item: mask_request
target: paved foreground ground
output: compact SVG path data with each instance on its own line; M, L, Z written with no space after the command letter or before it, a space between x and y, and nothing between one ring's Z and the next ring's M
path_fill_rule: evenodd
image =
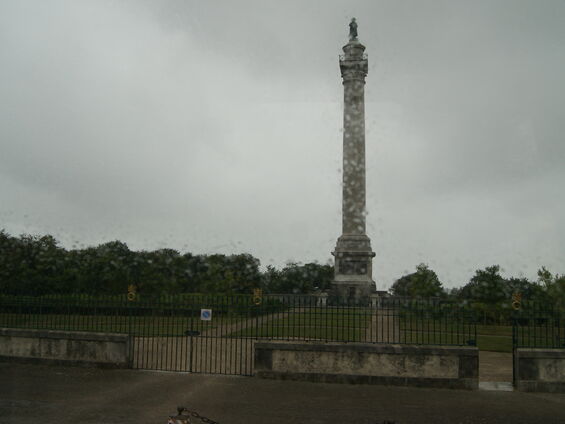
M565 394L529 394L513 392L469 391L310 383L262 380L251 377L237 377L131 370L107 370L0 362L0 423L110 423L166 423L167 416L175 411L177 405L184 404L221 424L296 423L316 424L327 423L346 423L379 424L386 420L394 420L397 424L416 423L514 423L565 423Z

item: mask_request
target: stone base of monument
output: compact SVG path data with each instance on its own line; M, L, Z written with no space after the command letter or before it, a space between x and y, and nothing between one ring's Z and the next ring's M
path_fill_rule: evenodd
M371 299L371 295L375 294L375 283L372 281L357 281L349 279L347 279L340 281L335 279L332 284L331 295L331 299L337 299L346 302L353 302L357 303L361 302L366 303Z
M372 260L375 254L372 250L369 238L365 235L343 235L338 238L336 246L332 254L335 258L335 271L334 280L332 286L332 294L342 299L353 299L357 300L367 298L376 291L375 282L372 279Z

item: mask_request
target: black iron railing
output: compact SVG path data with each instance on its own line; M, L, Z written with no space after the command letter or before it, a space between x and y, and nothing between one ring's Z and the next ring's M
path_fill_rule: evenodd
M451 345L472 345L477 338L474 312L462 304L431 299L388 298L368 299L363 302L319 296L268 295L258 300L246 295L219 296L205 295L181 295L129 301L124 297L60 296L26 297L0 296L0 323L1 327L125 333L137 336L152 336L181 335L190 330L203 331L224 337L238 337L356 342L405 343ZM210 310L210 317L201 316L204 310Z
M521 303L519 309L513 311L512 315L513 329L513 344L514 348L565 348L565 314L563 310L556 309L553 305L546 305L538 303L526 303Z
M476 320L472 311L462 304L442 301L438 299L371 298L355 300L333 298L323 295L292 296L288 295L251 296L245 295L222 296L200 295L181 295L168 297L127 299L121 296L94 297L90 296L60 296L26 297L0 296L0 327L54 330L126 333L132 336L132 366L137 368L248 375L252 373L253 341L261 339L293 341L348 342L470 346L477 345Z

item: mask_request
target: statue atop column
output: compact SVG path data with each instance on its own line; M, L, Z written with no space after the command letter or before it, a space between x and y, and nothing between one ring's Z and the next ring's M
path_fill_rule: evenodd
M358 26L355 18L352 18L352 19L349 25L350 32L349 33L349 40L352 41L357 41L358 33L357 28Z

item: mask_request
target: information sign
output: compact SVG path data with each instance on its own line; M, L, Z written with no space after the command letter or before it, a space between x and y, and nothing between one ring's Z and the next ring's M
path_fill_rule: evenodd
M201 320L206 321L211 321L212 319L212 310L210 309L201 309L201 314L200 316Z

